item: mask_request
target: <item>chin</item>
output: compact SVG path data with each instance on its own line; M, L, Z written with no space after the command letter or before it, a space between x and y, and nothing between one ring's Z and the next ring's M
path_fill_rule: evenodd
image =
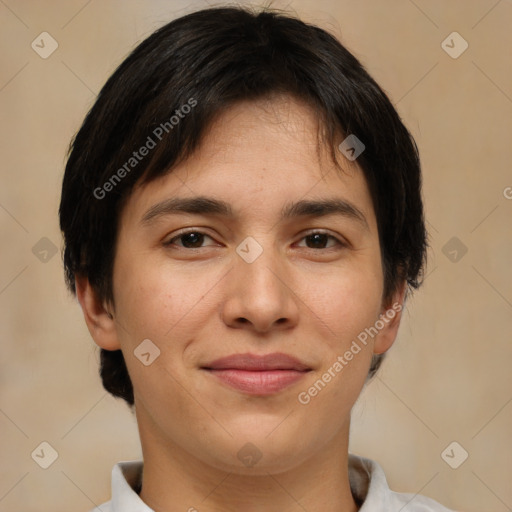
M244 430L235 430L226 427L234 436L229 438L221 449L209 454L210 463L219 469L242 475L257 475L278 474L292 469L313 454L313 439L309 450L302 431L298 428L292 432L282 424L278 427L280 421L267 421L264 426L260 424L260 428L253 426ZM220 442L214 441L212 446L221 447ZM285 415L279 420L281 421L287 416Z

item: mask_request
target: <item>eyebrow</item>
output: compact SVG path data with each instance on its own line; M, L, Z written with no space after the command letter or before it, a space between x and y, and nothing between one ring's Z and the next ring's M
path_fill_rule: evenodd
M142 225L147 226L159 219L166 216L181 213L203 215L214 215L231 218L235 217L230 204L221 200L204 196L181 198L170 198L156 204L147 210L140 221ZM331 199L311 200L302 200L286 204L281 211L281 220L299 217L321 217L334 214L355 220L369 232L369 225L362 211L348 201L338 198Z

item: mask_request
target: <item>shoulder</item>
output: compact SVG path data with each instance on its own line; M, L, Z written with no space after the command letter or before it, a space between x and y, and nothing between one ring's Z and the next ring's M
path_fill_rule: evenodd
M112 502L110 501L108 501L101 505L99 505L89 511L90 512L112 512L112 508L111 506Z
M349 453L349 476L352 493L361 505L360 512L454 512L432 499L418 494L393 492L389 487L382 467L375 461Z
M122 461L115 464L112 470L111 491L111 500L101 505L98 505L88 512L129 512L133 511L142 512L153 512L150 508L145 505L138 494L140 489L142 480L143 464L143 460L137 460L133 461Z
M409 493L397 493L390 490L390 499L393 508L389 510L401 510L404 512L454 512L454 511L445 507L436 501L428 497L422 495Z

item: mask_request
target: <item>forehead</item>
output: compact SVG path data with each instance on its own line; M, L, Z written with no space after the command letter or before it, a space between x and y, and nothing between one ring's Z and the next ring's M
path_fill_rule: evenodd
M219 114L207 131L200 145L190 157L166 174L141 187L136 187L128 201L126 209L131 222L140 221L152 206L171 197L213 196L230 205L232 216L250 212L267 215L271 212L282 217L284 207L303 199L342 199L362 212L372 225L373 208L362 170L355 163L348 160L339 152L336 156L336 163L332 161L330 148L323 139L318 115L312 108L290 97L275 97L271 99L237 103Z

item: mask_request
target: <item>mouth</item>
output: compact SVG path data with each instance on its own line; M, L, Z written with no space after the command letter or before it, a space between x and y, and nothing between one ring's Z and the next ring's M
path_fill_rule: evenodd
M250 354L236 354L216 360L200 368L230 387L247 394L264 396L276 393L290 386L308 374L312 369L294 357L281 353L274 353L261 356Z

